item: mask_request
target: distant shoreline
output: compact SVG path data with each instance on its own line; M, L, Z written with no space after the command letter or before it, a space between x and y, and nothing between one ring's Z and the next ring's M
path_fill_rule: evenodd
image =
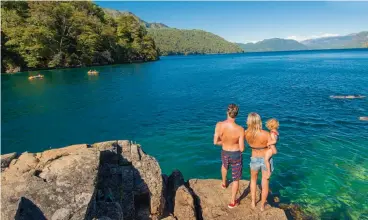
M78 66L67 67L45 68L26 69L18 72L8 73L3 72L0 74L4 74L8 75L20 73L25 72L37 71L50 70L72 69L80 68L95 67L99 67L113 65L130 64L141 63L145 63L159 61L161 57L179 57L200 56L222 55L237 55L244 54L242 55L261 54L265 54L286 53L290 53L311 52L320 52L327 51L325 52L331 51L329 52L350 51L368 51L368 48L344 48L342 49L331 49L299 50L275 51L266 51L252 52L230 53L218 53L196 54L186 54L188 55L183 54L161 55L157 60L145 61L141 60L119 63L108 64L102 65Z
M142 60L138 60L126 62L116 63L106 64L102 64L83 66L79 66L61 67L54 67L36 68L32 68L26 69L16 72L1 72L1 74L10 75L25 72L37 71L52 70L71 69L84 68L91 67L97 67L113 65L129 64L140 63L154 62L160 60L159 56L158 59L154 60L150 60L146 61Z
M356 50L360 50L365 51L363 50L368 50L368 48L343 48L339 49L316 49L300 50L292 50L276 51L262 51L246 52L243 53L266 53L283 52L307 52L311 51L309 52L316 51L341 51Z
M237 53L206 53L188 54L176 54L164 55L160 55L160 57L182 56L192 56L211 55L223 55L238 54L242 54L261 53L270 53L289 52L308 52L317 51L315 52L322 51L343 51L356 50L360 50L364 51L368 50L368 48L344 48L340 49L317 49L299 50L291 50L273 51L255 51L249 52L245 51Z

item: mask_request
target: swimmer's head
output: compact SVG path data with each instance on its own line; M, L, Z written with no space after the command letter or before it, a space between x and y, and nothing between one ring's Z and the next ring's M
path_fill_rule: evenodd
M227 109L227 113L229 117L234 118L236 118L237 114L238 116L239 107L235 104L229 104Z
M271 119L269 119L266 123L266 127L270 130L276 129L276 131L279 127L279 123L277 119L273 118Z

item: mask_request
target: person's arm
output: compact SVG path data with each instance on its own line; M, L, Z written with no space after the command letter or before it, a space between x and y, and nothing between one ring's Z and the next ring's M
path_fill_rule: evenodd
M217 123L216 126L214 135L214 139L213 141L214 145L222 145L222 142L219 136L220 134L220 123Z
M244 132L245 134L243 127L241 130L241 133L239 137L239 148L241 152L244 152L245 148L244 137Z
M278 139L276 135L272 133L271 132L270 137L268 141L267 146L272 145L276 145Z
M273 154L277 154L277 149L275 145L271 145L270 147L272 151Z
M277 149L275 145L276 145L278 139L276 134L271 133L268 141L267 146L270 146L271 150L272 150L273 154L277 154Z

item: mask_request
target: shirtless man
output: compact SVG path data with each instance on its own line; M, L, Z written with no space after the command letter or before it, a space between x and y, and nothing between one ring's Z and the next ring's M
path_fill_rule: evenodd
M236 195L238 191L239 187L239 181L242 175L242 153L244 150L244 128L240 126L235 123L235 119L237 115L239 110L238 106L234 104L229 104L227 111L227 118L225 121L219 122L216 125L214 137L214 145L222 145L222 154L221 152L222 164L221 170L222 178L222 188L226 189L227 185L226 178L229 164L231 165L232 171L232 177L233 181L232 188L232 195L230 203L227 207L232 208L237 207L238 203L236 199Z

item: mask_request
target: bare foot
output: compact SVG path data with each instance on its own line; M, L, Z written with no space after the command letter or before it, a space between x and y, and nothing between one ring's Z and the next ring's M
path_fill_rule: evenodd
M226 182L221 184L222 189L226 189L227 187L227 183Z
M261 204L260 210L263 211L264 211L265 205L266 204Z
M267 179L269 179L271 175L271 172L268 170L266 174Z
M251 203L251 208L254 209L255 209L256 205L256 204L253 200Z

